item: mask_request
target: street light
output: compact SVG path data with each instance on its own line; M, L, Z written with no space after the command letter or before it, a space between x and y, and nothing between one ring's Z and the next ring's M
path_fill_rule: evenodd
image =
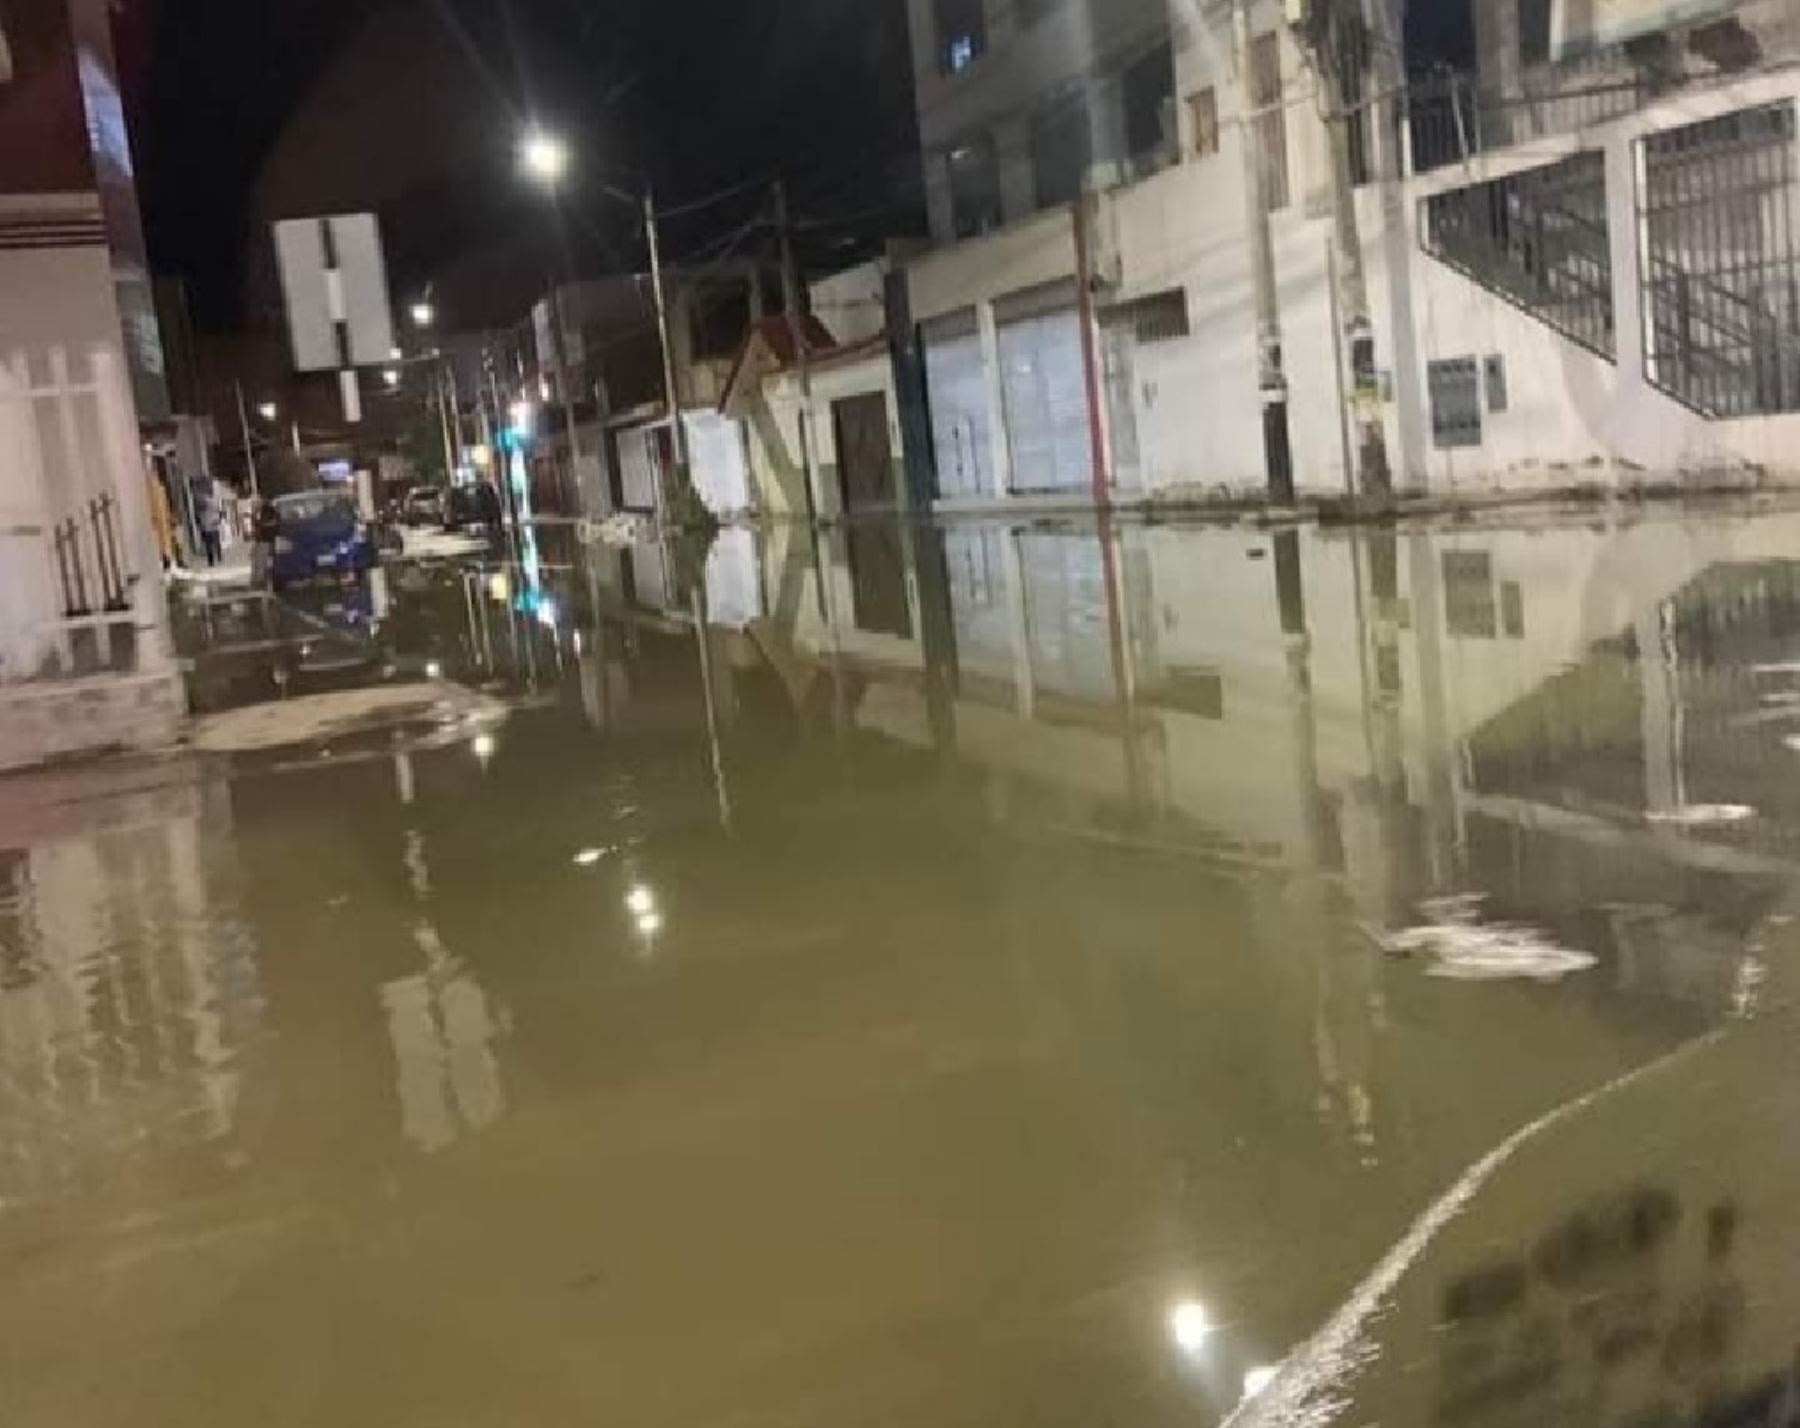
M411 320L414 326L421 329L429 329L434 325L436 316L434 304L427 300L420 300L412 305L410 311Z
M532 130L525 136L520 149L520 158L525 171L536 180L550 186L556 186L565 176L569 166L569 151L563 139L540 130Z
M401 375L397 369L390 368L383 371L383 380L388 389L395 389L400 385Z
M258 405L258 413L265 422L273 423L279 415L279 407L274 401L264 401Z
M647 185L640 200L607 184L600 184L600 192L640 210L646 236L662 358L665 395L677 470L683 483L689 479L690 462L677 385L661 261L658 218L653 194ZM536 181L554 193L571 164L569 149L562 138L535 127L524 135L519 150L522 169ZM571 466L577 461L578 449L572 403L565 392L565 413L568 421ZM561 304L553 296L552 306L558 321L559 339L565 364L570 360L568 334L562 326Z

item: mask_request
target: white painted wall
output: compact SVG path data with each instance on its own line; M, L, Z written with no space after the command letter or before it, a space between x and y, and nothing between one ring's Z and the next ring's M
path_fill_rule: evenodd
M819 519L834 520L843 516L842 491L835 474L839 461L832 404L845 398L880 392L887 402L890 459L901 462L903 451L891 362L883 349L855 359L826 362L813 372L809 435L814 459L814 502ZM771 376L763 382L761 402L742 424L758 511L781 518L806 518L805 501L793 502L777 469L791 471L796 479L803 466L800 413L802 405L799 374L790 371Z
M118 503L122 570L137 580L132 592L133 621L139 628L139 669L166 669L171 658L157 549L150 525L146 484L108 250L98 245L0 249L0 646L0 682L33 671L58 645L50 629L63 614L48 548L50 527L59 520L80 514L91 498L109 495ZM0 226L10 222L27 232L33 222L99 209L92 194L0 198Z
M886 330L885 297L886 263L877 261L863 264L810 284L811 311L838 343L847 346L879 337Z
M1460 495L1686 479L1749 467L1800 481L1800 415L1711 422L1649 385L1642 356L1635 177L1635 147L1646 134L1744 107L1800 98L1800 74L1787 70L1681 94L1639 113L1560 140L1537 141L1461 168L1358 192L1358 212L1381 367L1391 375L1395 398L1386 407L1390 455L1402 488ZM1230 121L1240 100L1224 39L1194 22L1177 57L1183 96L1206 82L1219 86L1224 125L1221 153L1189 156L1183 165L1103 196L1094 232L1102 307L1178 287L1187 293L1190 336L1136 349L1133 376L1144 496L1260 493L1264 484L1240 126ZM1424 197L1563 157L1578 148L1600 149L1607 155L1619 352L1615 363L1594 355L1424 253L1418 229ZM1289 82L1288 136L1295 202L1273 218L1297 485L1304 495L1335 496L1348 488L1326 203L1323 138L1303 71ZM1073 229L1067 212L1045 214L982 240L936 250L908 266L915 311L921 322L1075 273ZM1487 414L1480 448L1437 451L1430 442L1426 368L1435 359L1502 357L1510 395L1507 411ZM1003 501L1006 483L996 479L991 499Z

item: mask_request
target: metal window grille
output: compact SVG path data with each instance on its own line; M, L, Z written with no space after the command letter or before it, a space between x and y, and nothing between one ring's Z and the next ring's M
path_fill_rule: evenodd
M1288 156L1281 65L1281 37L1279 33L1268 33L1258 37L1251 43L1249 101L1254 114L1254 132L1265 179L1265 194L1268 209L1273 212L1286 208L1290 201Z
M1446 552L1442 559L1447 632L1453 637L1471 639L1495 639L1500 626L1491 556L1485 553L1465 552Z
M1424 247L1431 254L1588 349L1608 358L1616 357L1612 272L1604 157L1600 152L1584 152L1559 162L1432 196L1426 201Z
M1196 157L1205 157L1217 154L1221 146L1221 136L1216 88L1209 87L1192 94L1188 100L1193 126L1193 152Z
M1428 385L1434 441L1439 449L1459 449L1479 446L1482 442L1482 407L1480 366L1474 358L1430 362L1428 366Z
M1702 413L1719 418L1800 410L1800 193L1796 186L1796 114L1790 103L1737 112L1650 136L1642 144L1641 214L1645 249L1645 361L1651 382Z
M1505 413L1509 406L1509 393L1505 360L1503 355L1496 354L1487 356L1484 362L1484 376L1488 411L1492 413Z
M1129 319L1138 343L1144 345L1183 339L1191 334L1185 289L1177 288L1143 297L1128 306Z

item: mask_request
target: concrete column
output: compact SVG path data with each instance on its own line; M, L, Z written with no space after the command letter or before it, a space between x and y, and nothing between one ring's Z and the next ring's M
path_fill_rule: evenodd
M1124 178L1123 166L1127 156L1128 140L1125 116L1123 84L1115 79L1095 83L1088 88L1087 101L1091 132L1093 162L1107 175L1109 182L1117 183Z
M1036 180L1029 119L1022 116L1000 120L992 130L1003 217L1008 224L1027 218L1037 211Z
M988 399L994 498L1004 499L1010 495L1012 472L996 317L993 304L985 300L976 306Z
M1682 716L1679 693L1679 671L1668 607L1658 603L1640 610L1633 619L1642 697L1641 714L1645 764L1645 799L1647 812L1666 814L1679 811L1686 803L1682 765Z
M999 533L1006 593L1015 687L1015 707L1020 718L1029 721L1035 717L1035 683L1031 656L1028 603L1018 531L1009 529Z
M1606 205L1608 219L1618 390L1615 411L1643 410L1641 403L1649 399L1646 369L1642 301L1642 232L1638 212L1638 197L1642 180L1640 147L1628 133L1609 138L1605 151ZM1608 433L1609 444L1618 449L1618 433Z
M949 243L955 240L954 214L946 159L943 153L928 151L924 157L925 191L929 230L934 241L941 243Z

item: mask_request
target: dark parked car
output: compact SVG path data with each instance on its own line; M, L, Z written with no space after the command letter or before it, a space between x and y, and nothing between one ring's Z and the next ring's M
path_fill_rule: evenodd
M452 488L446 496L443 526L448 532L498 532L502 526L502 515L499 494L489 482L478 482Z
M272 503L278 523L270 576L276 590L322 577L339 578L357 575L374 567L378 559L376 540L349 497L324 490L280 497Z
M401 505L399 517L402 524L414 527L437 527L445 521L447 500L445 491L441 487L423 486L414 488L408 492Z

